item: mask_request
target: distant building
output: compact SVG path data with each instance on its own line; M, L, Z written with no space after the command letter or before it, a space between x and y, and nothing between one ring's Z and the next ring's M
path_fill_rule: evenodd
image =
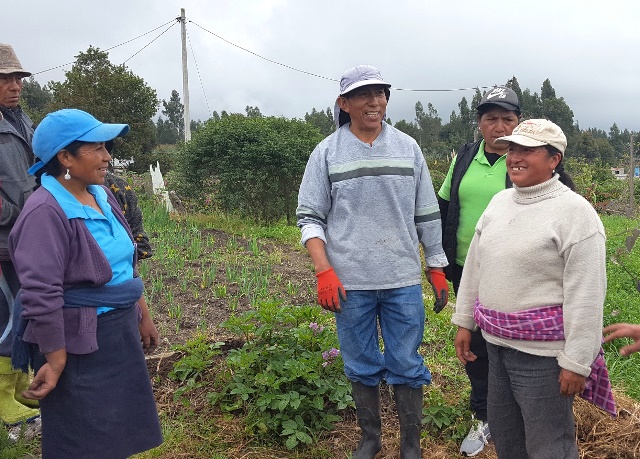
M621 179L626 179L629 175L624 172L624 168L620 167L616 168L617 167L612 167L611 170L612 174L618 179L623 180Z
M134 158L132 157L129 159L123 159L113 158L112 161L112 165L115 172L122 172L127 170L130 165L134 163Z

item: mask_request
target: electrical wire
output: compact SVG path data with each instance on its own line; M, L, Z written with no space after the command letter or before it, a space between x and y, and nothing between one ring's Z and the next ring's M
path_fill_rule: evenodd
M335 79L316 74L293 67L273 60L256 53L240 46L203 27L193 21L189 20L191 23L212 35L227 43L244 51L262 59L271 63L305 74L319 78L337 82L340 81Z
M142 51L170 29L175 26L177 22L173 22L173 23L157 36L138 51L124 61L122 65L123 65Z
M253 55L271 63L305 74L319 78L331 81L339 82L339 80L333 78L327 77L303 70L291 66L268 58L236 44L213 32L207 29L193 21L189 20L192 23L206 32L227 43L233 46ZM448 89L426 89L392 88L391 90L411 92L443 92L466 91L489 88L494 86L479 86L481 87Z
M198 74L200 84L205 100L205 101L207 108L208 113L212 113L211 109L210 108L208 100L203 83L203 82L197 61L195 55L190 37L185 27L186 34L190 49L191 49L191 53L194 60L195 65L197 74Z
M229 44L239 49L266 61L300 73L335 82L339 82L338 79L328 77L294 67L274 60L261 55L234 43L200 25L194 21L188 19L188 21L204 31ZM161 36L178 23L182 19L178 17L136 37L111 47L105 49L104 51L108 51L116 48L140 38L170 24L166 29L135 53L123 62L123 65L145 49ZM438 89L428 89L400 88L392 87L391 89L396 91L413 92L443 92L470 91L478 89L486 89L494 86L478 86L480 87L468 88ZM204 88L202 78L197 63L190 39L189 43L196 67L200 82L208 109L210 109ZM74 61L43 70L38 72L34 72L33 75L44 73L76 63Z
M125 44L129 43L153 32L156 30L161 28L171 23L175 23L175 19L171 20L157 27L134 38L128 40L117 45L104 49L104 51L109 51ZM37 72L33 72L33 75L36 75L54 70L70 65L74 64L76 61L71 62L60 65L44 70Z

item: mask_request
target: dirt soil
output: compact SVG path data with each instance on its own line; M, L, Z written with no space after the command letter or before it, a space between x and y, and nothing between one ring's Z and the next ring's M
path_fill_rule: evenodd
M180 355L171 349L174 344L183 344L199 330L205 330L212 340L227 342L225 349L242 346L243 342L218 325L234 314L250 309L250 299L242 295L238 283L226 283L226 297L220 298L214 288L201 288L197 297L179 287L182 272L171 273L164 271L162 275L165 289L173 291L173 303L183 304L180 317L171 317L171 304L162 299L167 295L156 295L153 304L155 322L161 334L161 344L147 359L160 411L169 412L181 409L172 398L177 385L167 377ZM617 399L623 415L616 421L580 399L575 405L581 459L617 459L640 458L640 405L619 393ZM307 304L315 302L315 280L310 259L305 252L284 244L268 242L260 245L260 250L273 260L268 289L273 296L286 299L291 304ZM382 390L383 420L383 449L375 459L398 458L399 428L390 389L383 385ZM345 458L345 444L350 449L356 446L359 436L354 413L349 411L335 429L320 439L324 448L335 449L335 457ZM440 442L436 439L426 438L422 442L423 458L444 459L461 457L456 445ZM201 237L216 240L212 250L222 250L231 244L247 252L251 251L250 241L216 230L201 230ZM238 445L235 453L229 450L227 458L287 458L295 456L265 456L264 450L254 451L247 445ZM495 451L491 443L476 458L483 459L496 459ZM158 276L162 268L154 265L151 258L148 279ZM225 266L221 263L216 269L216 280L226 279ZM176 453L159 456L166 459L192 457ZM185 268L200 268L200 262L185 261ZM230 307L231 298L237 299L237 306ZM193 394L193 398L204 398L204 393ZM303 453L296 458L309 457Z
M183 305L180 318L176 320L170 317L171 304L164 300L164 295L158 295L152 306L154 310L154 320L160 332L160 345L155 353L166 353L174 344L183 344L196 332L204 321L207 333L218 341L227 341L230 336L227 331L219 326L234 313L239 314L251 308L250 298L240 293L240 285L236 282L225 282L226 294L222 299L216 293L215 288L201 288L196 299L190 290L185 291L179 287L182 272L173 273L164 271L162 275L165 288L173 292L173 304ZM271 295L278 298L285 298L289 304L296 305L314 303L315 297L310 293L315 291L315 280L312 270L313 266L307 254L301 250L294 250L288 245L271 243L261 244L258 249L272 259L279 259L280 263L273 263L268 289ZM214 240L214 244L207 247L208 251L223 250L229 246L231 238L233 246L238 246L241 251L250 252L250 242L246 239L213 229L201 229L202 239ZM226 265L219 264L216 269L216 281L226 279ZM154 266L152 257L150 261L151 269L147 278L157 277L162 268ZM199 261L185 261L185 268L202 269ZM289 282L297 287L293 293L287 288ZM237 299L237 305L230 306L231 299ZM276 281L280 278L287 281Z

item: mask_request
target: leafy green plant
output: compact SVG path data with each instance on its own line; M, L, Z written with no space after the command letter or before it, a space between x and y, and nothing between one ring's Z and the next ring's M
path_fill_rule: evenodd
M25 438L25 432L26 426L24 425L20 427L17 439L10 438L8 429L4 424L0 422L0 459L28 459L37 457L28 453L40 442L36 439L29 440Z
M225 411L242 411L245 415L248 432L275 444L283 443L289 449L312 444L318 433L332 428L333 423L341 419L339 412L351 404L350 385L343 373L341 359L337 345L337 336L329 322L329 316L323 313L321 309L313 306L286 306L276 301L257 302L255 309L229 319L221 325L245 340L244 347L230 351L226 361L231 377L228 383L218 391L208 394L209 400Z
M310 153L322 137L316 128L301 120L271 117L246 117L235 114L216 121L211 119L194 135L192 141L182 147L182 160L177 168L179 177L175 184L179 192L191 199L203 199L206 194L212 193L219 208L229 213L233 213L264 222L274 222L285 217L290 225L294 221L297 191Z
M438 390L429 389L427 392L427 399L422 411L423 417L422 423L426 432L433 436L438 436L446 440L458 441L464 438L469 428L469 421L471 414L468 408L468 404L466 400L458 400L457 404L451 404L451 402L446 400L442 393Z
M174 399L180 398L184 393L201 386L203 384L201 380L204 373L209 370L213 363L215 357L221 354L220 348L225 344L222 342L210 342L204 334L200 333L183 345L177 345L172 348L178 352L184 353L183 357L175 363L173 368L168 376L173 379L184 384L174 393Z

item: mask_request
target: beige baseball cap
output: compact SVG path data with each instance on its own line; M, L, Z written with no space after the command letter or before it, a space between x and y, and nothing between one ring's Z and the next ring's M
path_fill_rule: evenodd
M496 142L512 142L522 146L535 147L550 145L559 150L563 157L567 146L567 140L565 135L560 127L551 121L544 119L530 119L522 122L514 129L511 135L498 138Z

